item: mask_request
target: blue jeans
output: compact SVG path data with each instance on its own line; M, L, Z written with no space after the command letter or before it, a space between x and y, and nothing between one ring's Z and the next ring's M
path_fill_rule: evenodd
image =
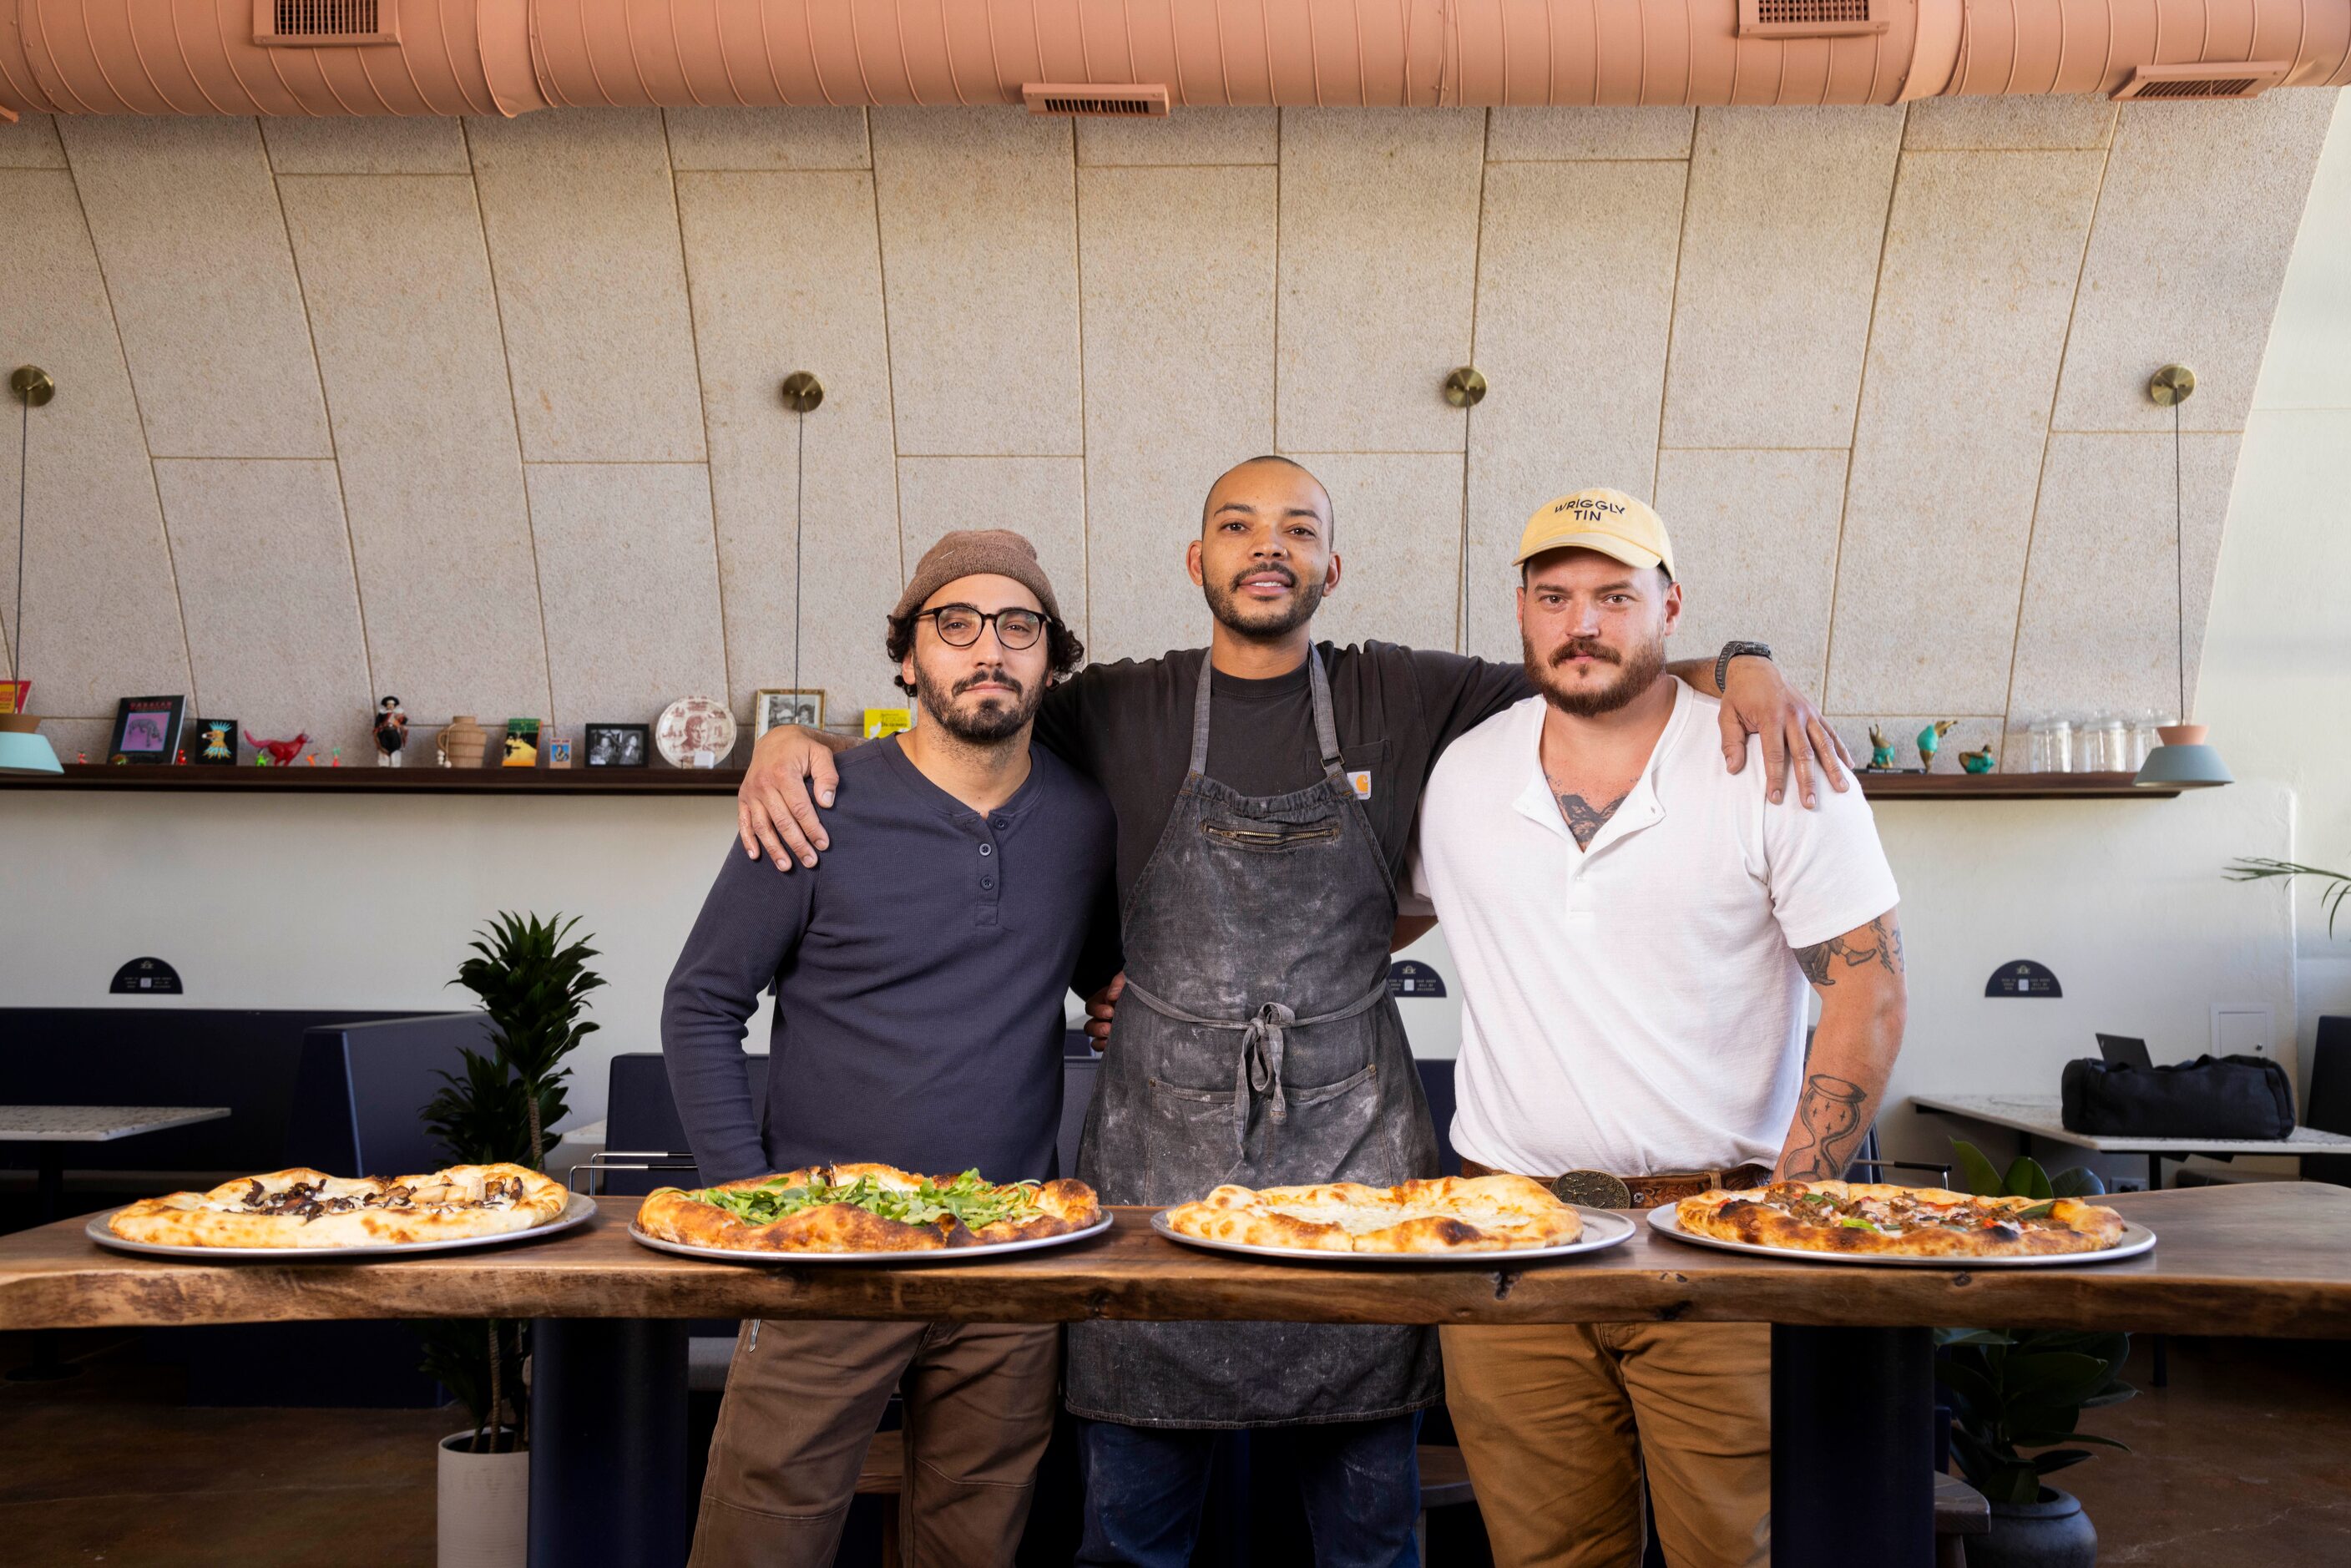
M1080 1453L1085 1488L1084 1530L1078 1563L1087 1568L1187 1568L1196 1542L1217 1430L1155 1428L1081 1420ZM1419 1568L1413 1530L1420 1505L1416 1445L1421 1418L1416 1413L1382 1419L1282 1428L1294 1452L1316 1568Z

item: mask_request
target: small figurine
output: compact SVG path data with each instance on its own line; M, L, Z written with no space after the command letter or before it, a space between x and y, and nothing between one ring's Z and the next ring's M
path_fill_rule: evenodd
M175 754L174 766L187 766L188 758L184 748L179 748Z
M315 768L318 765L317 752L313 751L308 754L306 759L306 765Z
M1982 775L1993 772L1994 761L1993 747L1988 744L1979 751L1959 753L1959 759L1963 770L1970 774Z
M78 766L88 766L88 759L86 751L77 751L76 762Z
M1895 768L1895 754L1893 745L1878 725L1873 723L1869 727L1869 735L1872 745L1871 758L1866 771L1892 771Z
M1935 755L1938 750L1941 737L1955 726L1956 721L1942 720L1931 722L1918 733L1916 741L1922 766L1922 770L1931 772Z
M340 747L330 749L330 766L339 768L343 765Z
M289 740L265 740L257 738L246 732L245 738L257 751L256 765L291 766L309 738L304 731Z
M381 699L373 727L374 739L379 751L379 766L397 768L402 766L402 758L407 739L408 719L396 695L386 695Z

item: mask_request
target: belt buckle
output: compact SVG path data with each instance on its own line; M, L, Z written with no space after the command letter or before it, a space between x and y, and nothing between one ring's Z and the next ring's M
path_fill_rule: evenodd
M1611 1173L1590 1170L1577 1170L1564 1173L1550 1184L1552 1193L1564 1202L1599 1208L1621 1209L1632 1207L1630 1189L1623 1180Z

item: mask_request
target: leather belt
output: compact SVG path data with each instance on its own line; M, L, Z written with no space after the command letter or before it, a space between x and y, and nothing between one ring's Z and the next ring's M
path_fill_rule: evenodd
M1625 1176L1602 1171L1576 1170L1555 1176L1534 1176L1564 1202L1603 1208L1650 1208L1717 1188L1741 1189L1766 1185L1771 1174L1769 1166L1750 1163L1729 1169ZM1465 1177L1505 1174L1466 1158L1461 1162Z

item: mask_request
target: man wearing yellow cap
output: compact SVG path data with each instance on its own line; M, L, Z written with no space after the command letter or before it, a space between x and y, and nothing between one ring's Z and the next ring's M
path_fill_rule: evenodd
M1465 994L1453 1141L1470 1176L1499 1170L1536 1176L1577 1203L1644 1209L1709 1188L1843 1176L1866 1130L1900 1043L1906 1003L1895 884L1860 792L1822 794L1817 811L1771 810L1756 770L1727 773L1714 742L1717 700L1665 675L1666 645L1683 607L1669 537L1654 510L1620 492L1587 489L1550 503L1530 518L1517 559L1524 666L1536 693L1464 735L1439 758L1423 799L1412 888L1442 918ZM1618 1568L1640 1560L1645 1474L1657 1536L1673 1568L1727 1568L1769 1561L1769 1326L1759 1323L1607 1323L1443 1329L1447 1399L1499 1564ZM1808 1058L1805 1038L1807 981L1823 1005Z

